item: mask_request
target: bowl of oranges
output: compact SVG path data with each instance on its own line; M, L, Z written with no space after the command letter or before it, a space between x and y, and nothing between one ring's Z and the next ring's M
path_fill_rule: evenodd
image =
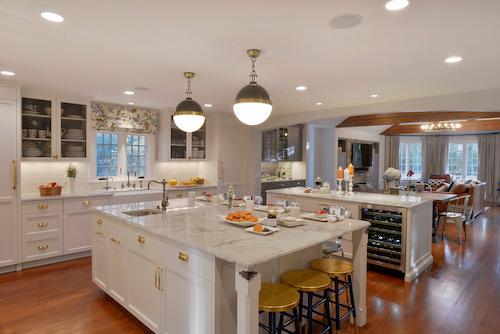
M220 216L223 220L231 224L243 227L250 227L256 224L261 224L267 218L260 218L252 214L252 212L248 210L243 210L236 212L232 212L230 213L225 216Z

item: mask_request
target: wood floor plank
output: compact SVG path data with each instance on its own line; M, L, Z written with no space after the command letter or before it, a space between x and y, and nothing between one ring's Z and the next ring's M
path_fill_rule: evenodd
M456 241L455 226L447 226L445 240L433 244L434 265L412 283L406 283L400 278L378 271L368 270L367 291L368 323L359 333L381 334L444 333L498 333L500 323L500 208L492 208L479 217L469 229L469 240L460 245ZM20 272L0 275L0 334L88 333L151 333L147 328L93 284L91 280L91 258L85 258L26 270ZM345 321L343 333L354 333L353 328Z

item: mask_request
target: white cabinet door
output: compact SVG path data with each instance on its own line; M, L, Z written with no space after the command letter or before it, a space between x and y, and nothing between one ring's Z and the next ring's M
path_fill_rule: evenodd
M76 213L64 213L64 254L68 254L91 250L91 216L90 212L78 212Z
M108 242L109 250L109 272L108 291L111 296L122 305L126 307L127 294L128 288L129 269L128 266L128 250L122 242L111 234Z
M209 281L188 272L174 271L167 268L165 284L166 282L166 298L164 334L213 334L213 300L211 291L212 285Z
M130 281L128 300L128 307L131 312L152 330L158 333L161 327L161 303L163 294L160 287L161 281L161 267L154 261L130 249L129 256L129 283Z
M245 159L243 158L245 155L245 131L244 127L238 125L229 127L225 126L220 128L219 155L218 178L219 192L225 192L230 184L235 188L235 193L238 195L243 195L244 190L245 166Z
M0 154L2 158L0 161L0 255L0 267L12 265L17 263L17 186L17 175L19 168L16 153L17 138L16 113L16 101L4 100L0 98L0 114L2 119L0 123Z
M96 229L93 234L92 261L92 268L93 282L97 285L103 290L107 291L108 285L109 263L109 255L107 249L107 240L106 236L102 230Z

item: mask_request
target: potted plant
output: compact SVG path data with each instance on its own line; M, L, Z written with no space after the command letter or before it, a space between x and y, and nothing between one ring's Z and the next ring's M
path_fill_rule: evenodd
M411 168L407 173L407 177L409 178L408 185L408 195L410 192L414 192L416 190L416 186L411 184L411 178L414 174L413 170Z
M390 167L389 167L384 173L383 177L386 183L386 191L390 193L390 188L394 188L399 187L399 183L401 176L401 171L397 169Z
M76 167L75 167L70 164L66 170L66 174L68 178L68 183L69 193L73 194L75 189L74 190L75 185L75 181L77 173L77 171Z

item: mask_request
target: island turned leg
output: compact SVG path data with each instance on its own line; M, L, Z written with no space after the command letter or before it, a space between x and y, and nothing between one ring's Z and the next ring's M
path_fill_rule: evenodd
M353 256L353 267L354 265L353 282L354 298L356 309L356 322L359 327L361 327L365 325L367 321L366 298L366 288L367 266L367 241L368 237L365 228L352 232Z
M260 273L239 265L235 265L235 286L237 293L237 334L258 334L259 330L259 293L261 285L261 277Z

